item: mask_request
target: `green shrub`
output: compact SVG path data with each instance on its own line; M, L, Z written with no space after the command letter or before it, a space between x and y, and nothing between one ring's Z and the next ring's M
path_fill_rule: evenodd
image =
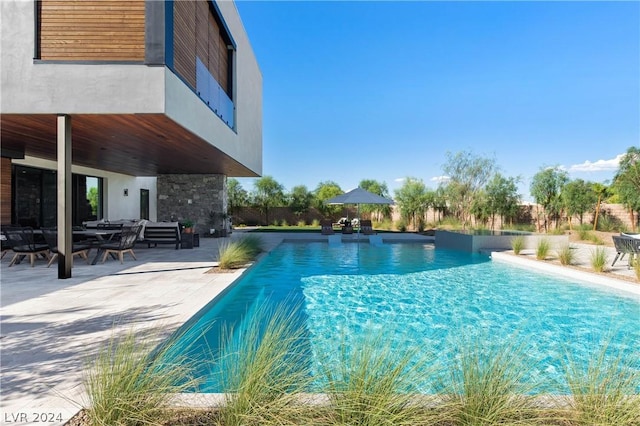
M593 242L594 244L599 245L604 245L604 241L597 235L593 234L589 236L589 240Z
M640 425L640 404L638 400L638 388L640 384L640 358L637 353L630 355L612 349L607 342L594 351L586 364L581 361L574 361L570 355L565 365L567 380L572 396L571 402L576 424L581 425L608 425L625 426Z
M538 242L536 249L536 258L539 260L545 260L547 257L550 251L550 241L544 238L541 238Z
M558 227L560 228L555 228L550 230L548 233L551 235L564 235L565 231L562 227Z
M618 232L622 226L622 222L617 218L608 214L603 214L599 216L597 226L597 230L605 232Z
M590 261L593 268L596 272L602 272L605 270L605 266L607 262L607 257L605 248L601 247L597 247L596 249L591 251Z
M512 224L514 225L503 224L503 225L502 229L507 230L512 230L530 232L535 232L536 228L534 224Z
M306 330L303 324L298 318L299 307L287 308L285 304L272 309L263 304L248 313L239 329L227 328L223 330L220 351L215 368L225 393L225 403L220 409L219 414L224 426L239 425L273 425L294 424L313 412L308 406L298 403L302 394L310 388L312 379L306 359L308 354Z
M154 336L137 340L134 331L130 331L121 338L112 336L108 343L88 365L83 381L87 395L86 413L90 424L94 426L131 425L144 425L157 424L167 410L172 394L195 390L197 383L196 379L191 379L192 364L183 358L171 353L172 344L164 345L164 349L153 351L158 339Z
M588 241L592 238L592 234L589 228L582 227L577 230L580 240L584 241Z
M305 221L304 220L300 220L297 222L297 226L300 227L305 227L307 225Z
M463 228L463 224L460 220L453 216L445 216L440 222L440 226L445 228L454 230L458 230Z
M286 219L283 219L280 224L280 226L285 227L289 226L288 225L288 223Z
M376 229L384 230L388 230L389 231L393 229L393 222L389 219L385 219L381 222L372 222L373 227Z
M514 254L519 255L520 253L524 248L525 242L525 237L521 235L516 235L518 236L514 236L511 240L511 246L514 253Z
M311 226L316 227L320 227L320 221L318 219L314 219L311 224Z
M571 246L567 244L559 249L558 252L558 256L559 260L562 265L570 265L573 263L575 256L575 252L573 251L572 250Z
M407 225L404 219L401 219L397 221L395 225L396 229L397 229L401 232L406 232L407 228Z

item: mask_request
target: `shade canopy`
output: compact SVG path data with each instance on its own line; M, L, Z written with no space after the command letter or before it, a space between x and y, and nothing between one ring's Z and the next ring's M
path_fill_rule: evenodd
M387 205L394 204L393 200L386 198L370 192L358 187L348 192L326 200L325 203L330 205L343 204L385 204Z

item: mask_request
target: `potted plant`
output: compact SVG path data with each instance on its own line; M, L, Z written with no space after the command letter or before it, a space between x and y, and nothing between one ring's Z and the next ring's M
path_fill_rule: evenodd
M194 229L194 222L188 219L185 219L182 223L183 228L184 226L183 232L186 233L193 233Z

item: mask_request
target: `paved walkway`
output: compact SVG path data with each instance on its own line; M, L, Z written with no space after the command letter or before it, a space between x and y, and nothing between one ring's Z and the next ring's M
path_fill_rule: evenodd
M245 271L217 274L205 273L216 265L219 244L242 236L243 231L235 231L230 238L214 239L200 238L200 248L175 250L169 245L150 249L140 245L135 250L138 261L126 258L123 265L110 259L105 264L89 265L76 258L72 278L58 281L56 266L47 269L45 260L39 260L32 269L27 262L8 268L11 253L1 261L1 323L0 338L2 375L1 379L0 424L35 424L39 413L50 413L55 421L47 424L62 424L77 412L83 397L81 386L82 372L86 360L107 342L111 336L134 328L140 331L158 331L164 336L168 335L203 308ZM327 240L318 233L260 233L269 251L284 239L304 241ZM431 242L434 238L410 234L380 234L385 241L406 241ZM627 268L626 261L617 263L609 275L633 275ZM587 264L592 245L578 249L580 262ZM640 289L639 285L625 281L623 286ZM352 235L344 238L356 239L364 236ZM525 255L517 258L527 262ZM567 271L572 268L556 267ZM531 265L543 262L530 261Z

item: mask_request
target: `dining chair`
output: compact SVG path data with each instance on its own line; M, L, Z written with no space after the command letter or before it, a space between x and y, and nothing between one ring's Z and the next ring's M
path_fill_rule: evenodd
M12 250L15 254L8 266L10 267L20 262L23 257L29 256L31 266L33 267L38 256L42 256L49 260L49 249L48 245L44 244L35 243L33 229L29 227L23 227L19 228L10 228L4 230L4 234Z
M50 267L53 262L57 259L59 253L57 247L58 241L57 234L57 230L53 229L42 229L42 233L52 255L46 267ZM91 248L91 244L87 243L72 243L72 258L74 255L78 255L82 258L89 264L88 254Z
M123 263L124 255L125 253L129 253L136 261L137 259L133 250L138 238L142 225L135 225L129 228L123 228L122 232L119 234L120 238L116 241L110 240L100 245L100 250L104 252L102 262L103 263L105 262L109 254L116 254L117 252L121 264Z

